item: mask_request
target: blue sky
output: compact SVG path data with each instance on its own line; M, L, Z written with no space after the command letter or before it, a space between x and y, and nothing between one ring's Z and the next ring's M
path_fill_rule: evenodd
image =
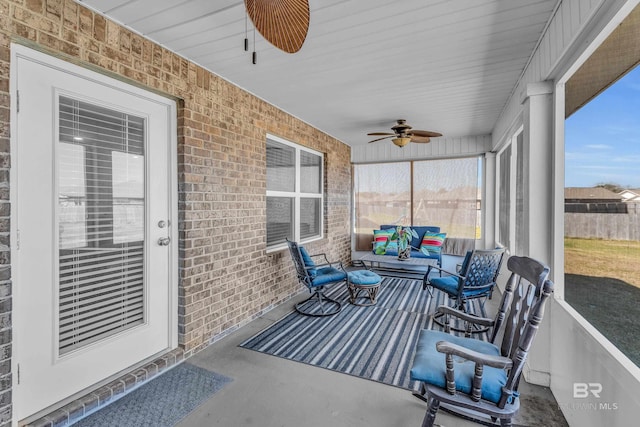
M615 183L625 187L640 188L640 67L637 67L567 119L565 125L565 187L590 187L600 183Z

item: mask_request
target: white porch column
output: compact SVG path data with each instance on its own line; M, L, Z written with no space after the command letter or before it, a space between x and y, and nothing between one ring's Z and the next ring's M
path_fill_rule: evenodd
M527 241L525 245L528 256L535 258L550 265L552 261L552 237L553 173L553 142L553 83L549 82L529 83L521 95L521 99L524 109L523 119L524 125L523 139L524 171L524 196L525 228L527 232Z
M496 194L497 190L496 183L496 153L489 152L484 154L484 183L482 193L483 212L482 225L482 239L481 243L483 248L494 248L496 244Z
M524 130L523 134L524 184L524 204L525 254L548 265L552 265L553 259L552 247L553 243L553 91L553 82L529 83L520 95L523 106L523 118ZM528 382L548 386L550 385L550 324L548 309L531 352L525 370L525 377Z

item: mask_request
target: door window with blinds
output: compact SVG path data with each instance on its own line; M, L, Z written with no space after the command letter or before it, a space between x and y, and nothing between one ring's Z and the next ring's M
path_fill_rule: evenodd
M297 241L308 241L322 237L323 190L324 186L323 169L323 154L314 151L273 136L268 136L266 144L267 172L267 249L283 246L286 238Z
M59 264L58 351L62 355L145 322L144 265L145 198L145 118L64 96L59 96L59 138L57 144L57 184Z

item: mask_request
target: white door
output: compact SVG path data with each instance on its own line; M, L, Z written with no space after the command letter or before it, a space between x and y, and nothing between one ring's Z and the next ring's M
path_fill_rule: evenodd
M136 365L176 345L175 306L175 227L174 222L175 172L172 151L175 146L175 106L173 102L42 54L14 45L13 85L17 102L14 115L12 197L14 320L14 419L20 420Z

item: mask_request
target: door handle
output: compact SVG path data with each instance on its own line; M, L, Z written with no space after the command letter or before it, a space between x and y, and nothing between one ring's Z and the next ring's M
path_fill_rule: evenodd
M158 239L158 245L163 246L168 246L170 243L171 239L168 237L162 237Z

